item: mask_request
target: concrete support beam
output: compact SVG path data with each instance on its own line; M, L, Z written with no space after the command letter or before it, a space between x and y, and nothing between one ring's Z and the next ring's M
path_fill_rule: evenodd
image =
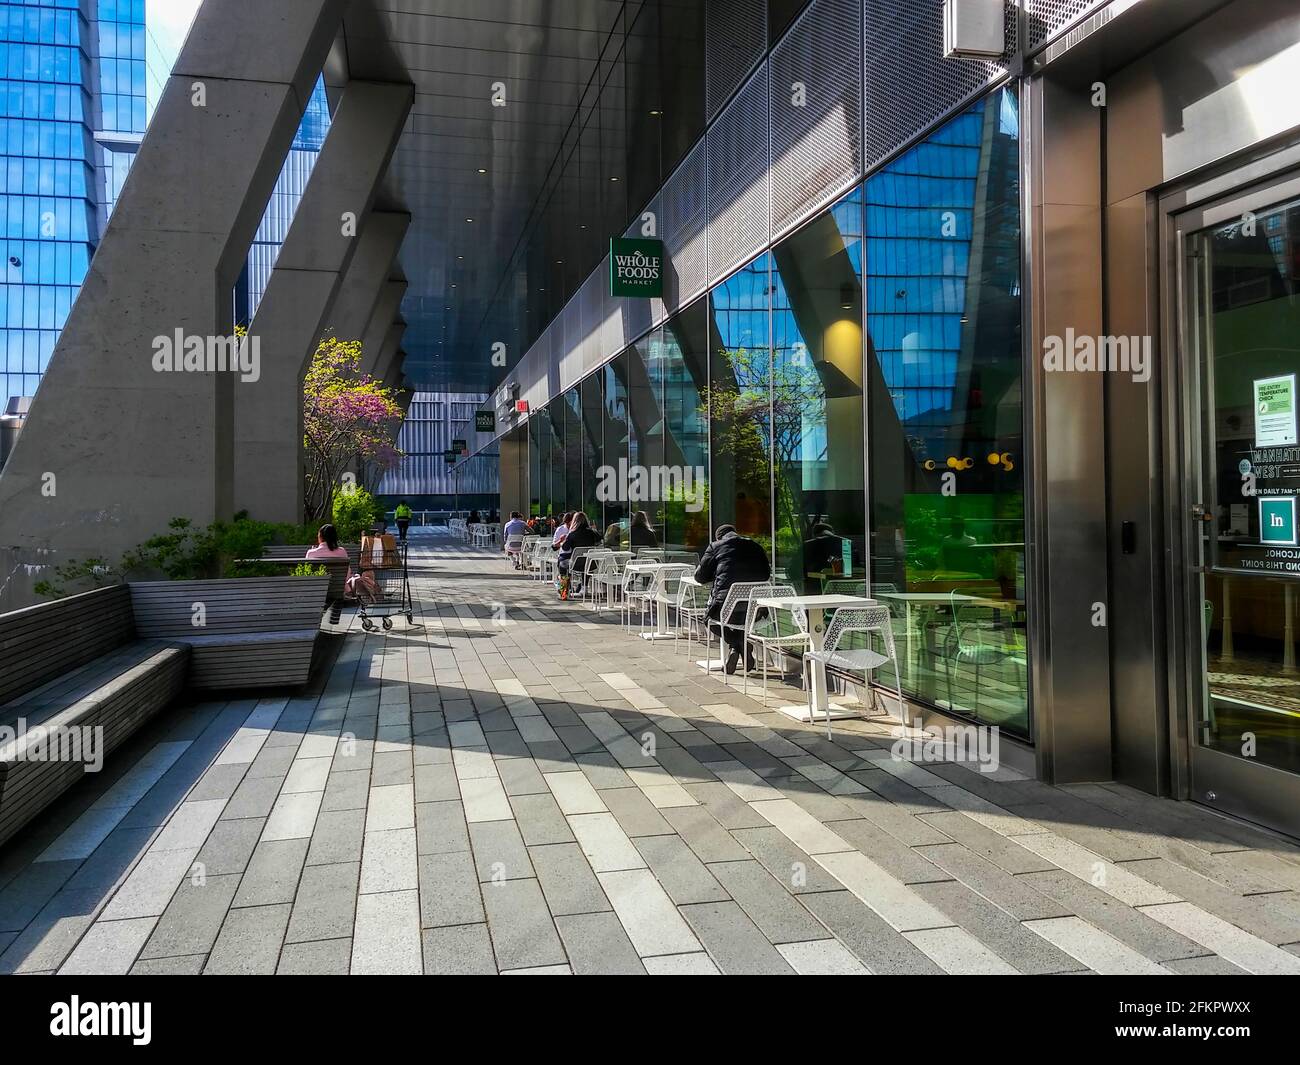
M329 312L372 215L371 205L413 101L412 85L353 81L345 89L323 147L276 262L248 334L262 346L261 378L238 389L235 413L235 506L262 521L300 521L303 507L302 382L312 354L329 324Z
M385 284L373 311L371 318L362 336L362 371L374 376L383 365L381 358L389 331L394 321L400 318L400 306L409 285L406 280L389 280Z
M373 211L365 222L360 234L351 260L328 318L326 330L342 340L361 340L371 320L412 217L404 212Z
M383 343L378 361L378 378L389 387L400 387L402 382L401 364L405 354L400 350L406 327L404 322L398 321L391 325Z
M251 0L207 0L200 8L51 360L28 419L0 478L0 543L21 560L40 550L49 563L97 556L113 561L180 515L204 524L232 513L233 402L245 374L214 368L233 333L233 289L320 70L338 31L347 0L297 0L289 4Z

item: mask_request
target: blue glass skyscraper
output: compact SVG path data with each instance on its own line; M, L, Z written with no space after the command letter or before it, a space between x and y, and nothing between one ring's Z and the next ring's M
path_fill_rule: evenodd
M34 395L149 121L146 78L164 79L166 68L151 75L146 70L147 0L3 0L0 4L0 207L3 211L3 296L0 300L0 415L11 401ZM249 266L234 296L237 316L246 321L255 308L328 129L329 111L322 83L318 83L250 253ZM175 56L162 57L168 67Z

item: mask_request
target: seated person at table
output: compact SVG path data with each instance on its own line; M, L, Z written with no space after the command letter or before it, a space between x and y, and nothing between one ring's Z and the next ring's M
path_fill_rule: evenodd
M570 530L574 516L573 512L566 512L563 517L559 525L555 528L552 539L552 547L559 547L564 541Z
M734 526L727 524L717 528L715 541L709 545L693 577L699 583L711 583L707 612L711 630L727 642L730 651L725 663L725 673L734 674L742 651L747 650L744 632L739 628L722 629L718 621L723 620L729 625L742 625L748 605L743 602L735 606L729 619L719 619L729 589L735 584L770 580L770 565L762 546L753 540L739 535ZM750 671L756 667L752 651L747 651L745 668Z
M833 568L833 562L841 557L841 538L835 535L830 524L818 521L812 528L812 536L804 542L804 568L806 576L819 575Z
M616 521L609 524L606 529L603 540L603 547L614 550L619 550L623 531L622 525L620 521Z
M471 525L481 523L481 518L479 512L476 510L472 510L466 522Z
M591 548L601 544L601 535L591 528L586 513L578 512L570 516L571 526L561 548L557 558L557 565L561 576L567 576L574 551L583 547ZM572 596L582 589L570 586L568 595Z
M630 529L630 544L633 549L640 547L658 548L659 544L658 538L649 522L648 516L645 511L639 511L632 518Z
M317 545L306 552L306 559L337 559L348 560L349 556L346 550L340 546L337 531L333 524L324 524L319 528ZM331 624L337 624L341 615L341 602L335 601L332 605L330 617ZM351 591L354 575L349 564L346 585Z
M515 546L512 551L509 539L513 536L524 536L528 534L529 528L518 511L512 511L509 520L502 529L503 552L512 557L516 569L520 567L520 560L521 546Z

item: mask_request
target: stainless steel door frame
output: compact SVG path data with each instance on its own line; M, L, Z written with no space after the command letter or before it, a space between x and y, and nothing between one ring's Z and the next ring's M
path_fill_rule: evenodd
M1199 520L1192 507L1203 502L1205 454L1202 355L1196 316L1204 296L1202 264L1189 269L1187 237L1198 231L1300 196L1300 145L1160 197L1159 222L1164 265L1160 297L1164 381L1164 461L1167 485L1166 526L1170 579L1167 585L1168 674L1171 778L1175 797L1191 799L1300 838L1300 775L1198 745L1195 731L1204 716L1205 683L1204 621L1198 588L1202 562Z

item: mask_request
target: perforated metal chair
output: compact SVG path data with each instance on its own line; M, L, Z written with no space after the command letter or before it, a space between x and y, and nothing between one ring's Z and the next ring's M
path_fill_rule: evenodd
M910 724L907 708L902 696L899 666L889 610L885 607L845 608L838 610L827 631L823 651L805 651L803 658L805 671L817 663L863 677L862 686L871 691L873 706L881 707L880 713L885 713L876 689L871 683L872 674L886 663L893 663L896 677L896 691L901 715L905 725ZM812 696L813 686L809 679L807 685L810 722L813 716ZM828 702L826 715L827 739L831 739L831 716ZM882 651L875 650L871 645L877 637L881 641ZM859 634L866 646L853 646Z
M798 593L792 585L770 584L754 592L748 605L745 628L747 645L756 646L762 666L763 693L762 700L766 706L768 682L768 658L770 651L788 648L804 651L810 647L810 640L806 611L802 607L792 606L787 609L773 609L758 607L758 600L794 598ZM746 671L743 690L747 694L748 671Z
M756 590L771 587L771 582L737 582L728 589L717 619L720 629L720 653L727 644L726 636L729 631L738 633L743 648L749 603ZM737 610L741 610L740 620L736 622L729 620L736 614Z

